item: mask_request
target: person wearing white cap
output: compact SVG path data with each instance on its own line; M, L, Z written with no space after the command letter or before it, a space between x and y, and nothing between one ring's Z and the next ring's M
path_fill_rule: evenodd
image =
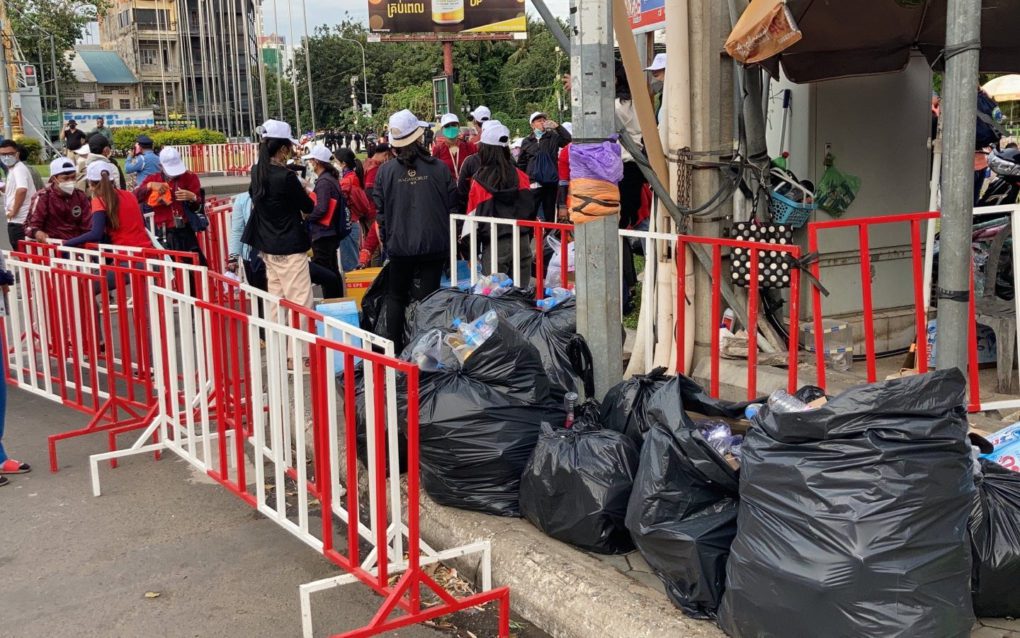
M660 94L660 107L658 111L657 117L659 124L660 137L664 150L667 146L667 122L664 116L668 111L666 104L666 94L664 90L664 77L665 79L667 60L666 53L660 53L655 55L652 63L643 70L650 73L653 79L650 84L653 95Z
M455 185L449 170L439 161L429 155L421 140L425 125L408 109L391 115L388 125L390 142L397 150L397 158L379 167L373 191L381 242L389 258L383 336L392 339L398 347L402 346L406 306L413 300L420 301L439 288L441 274L449 256L449 215L454 203Z
M50 162L50 177L45 188L38 191L31 205L31 209L25 227L26 236L38 241L46 241L50 239L66 240L85 233L91 228L90 200L82 190L76 188L76 164L66 157L60 157Z
M536 219L541 209L545 221L555 221L557 198L559 187L558 158L559 149L572 142L572 136L566 129L552 120L544 112L534 112L529 120L533 132L525 138L517 162L518 167L525 171L531 180L532 189L535 190L535 210L531 219Z
M485 123L491 120L492 116L489 108L485 106L477 106L469 115L469 121L475 131L469 136L467 141L477 146L480 142L481 131Z
M172 147L164 147L158 156L160 171L145 178L134 191L139 203L153 211L153 224L158 238L163 247L171 250L196 253L202 266L208 265L206 259L199 246L196 233L207 229L208 221L204 214L204 200L200 180L194 172L188 170L178 151Z
M241 240L260 254L265 264L268 292L306 307L312 307L312 294L307 253L312 246L304 218L312 213L314 204L297 175L286 167L286 161L292 156L294 144L290 125L283 121L269 120L263 124L257 165L253 169L249 191L253 206L252 213Z
M317 177L314 184L314 193L315 205L307 220L310 235L312 251L312 263L326 269L340 281L341 274L338 253L341 240L350 233L350 215L348 207L344 206L339 180L340 174L332 162L333 154L324 146L318 146L302 158ZM322 290L326 299L342 296L343 290Z
M530 219L534 210L533 194L528 176L516 166L509 150L510 138L510 129L493 119L483 128L479 156L481 164L472 181L466 206L467 214L476 216L518 220ZM530 283L532 263L531 243L526 231L521 231L520 252L520 271L514 274L513 263L513 227L499 224L495 242L489 235L488 225L483 224L479 230L483 243L482 251L489 254L482 260L484 264L492 264L491 250L497 253L497 271L521 279L514 284L525 289Z
M117 188L115 180L118 175L117 167L109 162L93 162L86 167L86 178L91 194L91 209L90 230L78 236L64 241L65 246L78 246L90 243L104 242L119 246L151 248L152 242L145 226L144 218L136 197L130 192Z
M460 123L456 114L448 113L442 116L440 123L440 134L432 148L432 154L446 165L455 181L459 178L462 165L468 157L478 152L478 148L475 144L465 141L461 138Z

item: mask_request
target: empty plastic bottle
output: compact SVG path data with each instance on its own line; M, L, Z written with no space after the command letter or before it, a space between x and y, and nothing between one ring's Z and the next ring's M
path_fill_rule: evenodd
M759 403L753 403L746 406L744 413L745 418L748 420L752 420L760 411L763 405Z
M808 405L784 390L780 389L771 394L768 400L768 405L771 411L778 414L780 413L799 412L806 411L811 409Z
M457 329L459 334L447 336L446 341L450 346L461 363L465 363L466 359L493 334L498 324L498 319L495 311L490 310L474 321L469 323L458 318L454 320L453 327Z
M575 417L575 406L580 396L575 392L569 392L564 395L564 405L566 414L565 425L564 423L565 428L570 429L574 423Z
M492 286L489 296L494 297L498 297L503 295L512 289L513 285L513 280L508 276L501 273L496 273L491 276Z
M538 308L545 312L550 310L566 300L571 298L575 295L571 290L559 287L554 288L547 288L545 291L545 298L536 303Z

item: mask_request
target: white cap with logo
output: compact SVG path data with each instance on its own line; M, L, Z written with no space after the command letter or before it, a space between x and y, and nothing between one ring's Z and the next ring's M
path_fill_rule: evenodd
M409 110L406 109L395 113L389 118L388 129L391 145L398 148L407 146L418 140L424 133L424 128L429 126L429 123L421 121Z
M652 62L649 66L644 69L646 71L652 72L664 70L666 69L666 53L660 53L656 54Z
M326 146L317 146L312 149L310 153L302 157L303 160L315 159L324 163L330 163L333 157L332 153Z
M480 140L481 144L495 146L507 147L510 140L510 133L509 129L497 120L491 120L484 125L481 133Z
M163 171L168 177L177 177L187 172L187 168L179 153L175 148L170 147L166 147L161 150L159 156L160 164Z
M76 166L74 162L64 156L53 160L50 164L50 176L76 173Z

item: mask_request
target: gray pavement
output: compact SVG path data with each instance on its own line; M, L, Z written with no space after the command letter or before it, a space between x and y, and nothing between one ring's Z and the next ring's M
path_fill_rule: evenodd
M19 390L10 389L5 444L12 455L33 465L33 473L11 477L11 484L0 491L0 638L26 638L39 636L118 637L213 637L300 636L299 584L339 574L340 570L186 463L167 456L158 463L149 455L127 459L117 470L101 467L103 497L91 496L87 455L103 451L105 436L95 435L59 443L61 471L53 475L47 470L46 435L82 426L84 415ZM318 637L363 626L377 610L381 599L358 584L312 596ZM436 638L441 633L424 627L411 627L387 635L409 638ZM147 599L146 592L160 594Z

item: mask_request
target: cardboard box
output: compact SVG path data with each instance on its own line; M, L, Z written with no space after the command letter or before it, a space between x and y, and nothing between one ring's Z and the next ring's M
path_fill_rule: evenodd
M344 274L345 292L346 298L355 301L358 309L360 310L362 300L374 281L381 271L381 267L350 271Z

